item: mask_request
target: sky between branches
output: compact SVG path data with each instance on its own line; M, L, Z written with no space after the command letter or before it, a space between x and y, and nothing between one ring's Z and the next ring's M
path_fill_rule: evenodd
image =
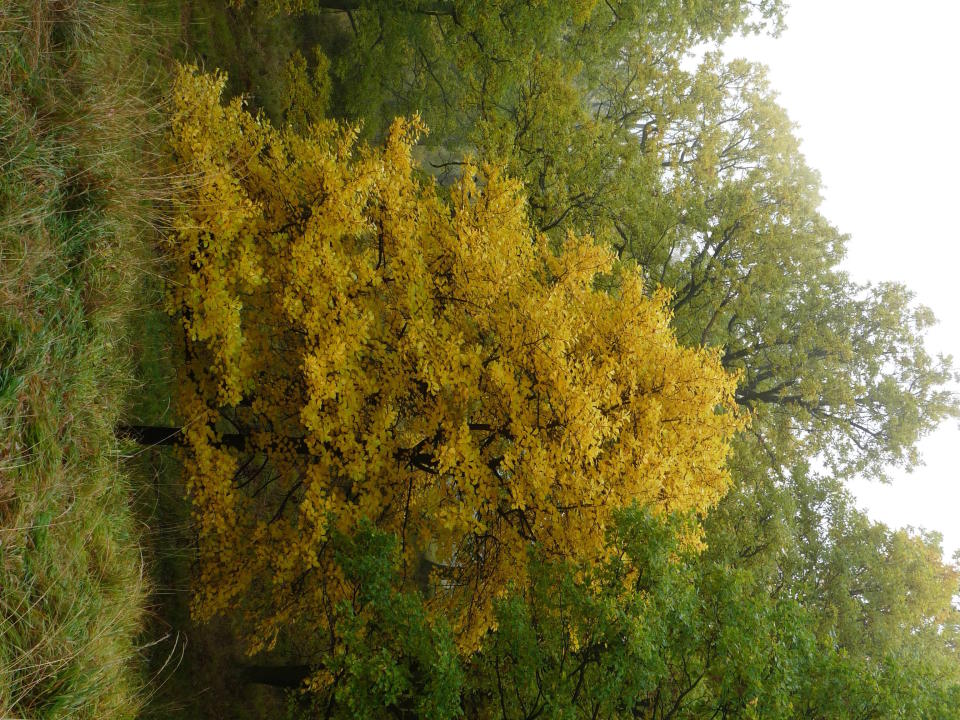
M823 214L851 237L845 267L858 282L900 281L915 291L919 302L932 308L941 323L929 333L928 348L960 358L960 227L953 218L960 199L960 134L958 130L960 54L954 36L960 24L960 4L945 0L919 0L909 6L884 0L795 0L787 16L787 30L778 38L760 37L734 38L724 47L728 57L745 57L769 66L771 85L794 122L809 164L821 172L824 188ZM892 470L887 486L858 479L850 488L871 517L895 527L913 525L943 533L945 557L960 549L960 428L951 420L920 444L925 464L910 474Z

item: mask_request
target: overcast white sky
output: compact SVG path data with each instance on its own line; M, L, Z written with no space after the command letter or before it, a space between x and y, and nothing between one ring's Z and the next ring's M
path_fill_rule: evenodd
M929 336L929 349L960 357L960 225L956 219L960 200L960 37L960 3L955 0L916 0L908 4L883 0L794 0L787 17L788 29L778 38L746 38L729 41L726 54L766 63L772 84L795 124L809 165L821 171L824 187L823 214L844 232L852 234L846 268L857 281L899 280L915 291L919 302L932 308L941 322ZM911 474L893 472L888 485L859 481L850 488L872 517L893 526L912 525L942 532L947 557L960 548L960 428L951 420L920 445L926 464Z

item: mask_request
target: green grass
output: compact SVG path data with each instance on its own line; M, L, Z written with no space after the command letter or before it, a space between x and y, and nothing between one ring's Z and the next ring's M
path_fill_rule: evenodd
M133 511L133 488L112 430L136 384L127 324L143 303L142 280L151 268L152 196L161 185L150 180L156 162L151 152L157 136L156 114L146 99L155 94L143 29L132 5L121 0L0 0L0 718L124 718L137 716L146 697L142 637L150 585L140 547L141 524Z

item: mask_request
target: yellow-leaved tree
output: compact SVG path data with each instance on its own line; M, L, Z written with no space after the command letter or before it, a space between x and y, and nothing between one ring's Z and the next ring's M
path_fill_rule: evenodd
M417 120L395 122L382 148L356 147L354 130L332 123L313 125L302 135L249 115L238 100L221 105L222 79L183 69L176 80L172 138L180 169L188 179L172 239L181 282L171 293L171 308L184 332L186 359L178 385L185 467L199 543L199 581L194 610L202 618L236 607L248 612L249 651L267 648L290 621L327 630L331 609L350 592L331 550L330 537L367 521L399 538L403 578L452 628L462 650L471 650L491 626L493 599L512 584L523 584L531 545L550 557L589 560L603 558L605 534L614 511L637 501L661 511L705 511L721 497L729 482L724 466L729 440L742 423L733 399L736 379L724 372L715 352L679 347L670 328L665 292L645 290L640 273L615 270L612 255L586 238L570 236L559 250L530 230L519 185L491 168L468 167L447 201L414 177L410 149L422 127Z

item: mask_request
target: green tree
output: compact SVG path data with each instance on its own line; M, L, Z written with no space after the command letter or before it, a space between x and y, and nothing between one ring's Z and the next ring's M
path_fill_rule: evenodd
M719 505L706 524L708 549L699 560L706 567L726 566L749 572L752 581L744 592L796 603L806 612L805 626L820 645L839 654L824 676L812 676L806 707L831 708L824 717L857 717L856 706L873 707L876 699L884 696L887 710L877 711L879 717L895 716L897 703L936 704L956 691L960 678L957 637L960 615L952 602L960 587L960 568L944 562L938 536L917 532L895 531L869 520L855 505L839 479L816 475L804 466L797 466L791 474L774 484L761 471L744 477ZM829 700L836 682L849 683L848 700Z
M336 561L353 591L330 609L339 638L336 644L297 643L297 659L309 661L299 666L268 666L247 674L247 680L270 683L277 676L294 681L279 683L300 691L291 696L296 711L311 717L373 720L387 715L444 720L460 715L463 677L458 650L450 627L433 616L418 592L398 590L403 585L401 549L394 536L376 530L370 523L362 523L352 536L336 534L331 538Z
M726 367L743 369L737 400L756 412L756 427L765 450L784 466L815 454L826 460L833 474L880 473L887 464L914 465L916 441L945 417L956 414L956 400L944 387L954 378L949 359L932 359L924 348L923 335L934 319L928 309L912 306L912 294L898 284L857 285L838 267L847 241L819 214L819 178L805 165L785 114L777 107L761 70L744 62L722 64L716 56L707 56L695 84L701 99L696 124L682 123L670 135L674 217L657 233L635 233L627 252L652 274L676 290L673 305L678 333L687 343L722 346Z
M897 620L885 621L864 642L853 626L887 617L890 605L871 608L861 597L857 619L843 620L826 608L813 588L804 589L804 576L773 584L761 564L746 562L735 549L713 549L697 557L676 545L682 518L657 518L637 507L620 514L609 543L618 551L603 568L584 568L543 559L533 564L535 581L523 592L514 592L497 604L497 628L467 667L463 704L467 717L527 718L538 717L575 718L851 718L952 717L950 701L960 693L955 636L956 611L950 611L949 591L956 589L956 572L925 552L913 568L898 566L898 557L880 557L867 573L855 567L848 573L863 581L873 572L874 594L905 592L908 609L893 611ZM872 538L848 541L865 552L885 553L885 545L874 537L887 531L874 525ZM910 595L924 589L941 615L935 624L929 622L930 605L911 602ZM920 577L947 569L947 578ZM849 632L852 643L838 638Z

